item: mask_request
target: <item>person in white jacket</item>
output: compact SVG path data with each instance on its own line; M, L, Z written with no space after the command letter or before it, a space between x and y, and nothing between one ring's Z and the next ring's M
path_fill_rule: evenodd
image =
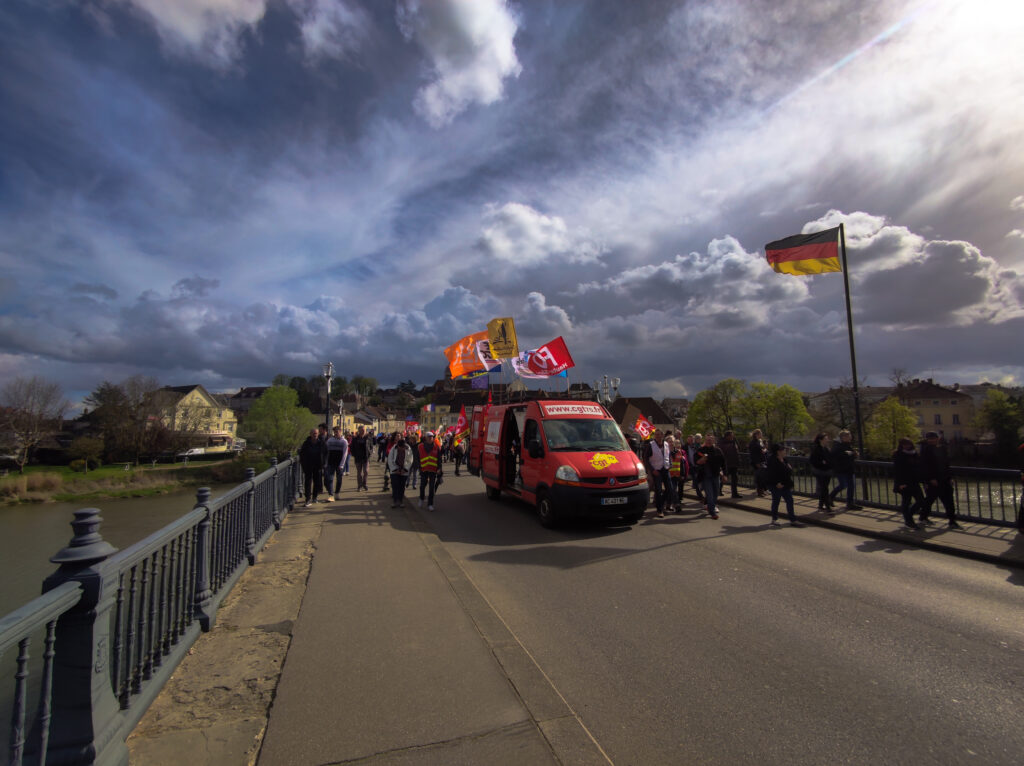
M406 481L413 463L413 449L407 444L405 436L401 435L387 455L387 467L391 477L391 485L393 502L392 508L402 507L404 500L404 493Z

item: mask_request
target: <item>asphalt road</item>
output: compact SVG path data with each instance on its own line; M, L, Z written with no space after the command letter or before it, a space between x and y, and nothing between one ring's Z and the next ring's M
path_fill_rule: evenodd
M478 478L448 476L430 523L446 546L615 764L1021 764L1024 760L1024 580L1017 572L933 552L815 527L768 529L766 516L724 508L718 522L690 513L628 527L581 525L554 531L539 527L529 507L509 498L488 502Z

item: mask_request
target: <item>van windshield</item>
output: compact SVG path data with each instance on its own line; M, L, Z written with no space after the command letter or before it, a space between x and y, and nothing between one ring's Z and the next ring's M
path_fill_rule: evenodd
M556 451L590 452L597 451L624 451L629 449L620 429L614 421L607 419L552 419L543 421L543 428L549 450Z

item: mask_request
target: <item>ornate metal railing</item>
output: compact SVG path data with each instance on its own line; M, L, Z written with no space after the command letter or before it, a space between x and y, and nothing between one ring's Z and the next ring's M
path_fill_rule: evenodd
M1019 471L1002 469L963 467L953 466L951 470L954 479L957 516L963 519L1002 526L1015 526L1023 490ZM869 507L899 510L900 498L893 490L892 463L880 461L857 461L855 471L855 497L858 504ZM817 496L816 479L811 472L808 457L792 456L787 459L794 468L794 494L811 497ZM742 453L739 474L740 484L749 489L755 486L748 456ZM941 505L935 512L942 513ZM844 499L846 490L839 499Z
M10 763L127 764L125 740L199 635L213 625L219 605L293 506L301 482L298 461L287 460L257 476L249 468L246 481L219 498L211 499L208 488L198 489L196 507L185 516L120 553L101 538L99 509L76 510L71 544L50 559L61 567L44 582L44 595L0 620L0 655L17 644L8 754ZM28 652L34 633L43 632L42 666L33 674Z

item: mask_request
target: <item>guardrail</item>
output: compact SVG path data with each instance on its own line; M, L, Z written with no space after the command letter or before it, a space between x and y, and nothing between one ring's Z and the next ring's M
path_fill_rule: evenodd
M8 752L10 764L128 764L126 739L201 632L211 629L221 602L293 506L301 483L298 461L289 459L257 476L248 468L246 481L220 498L211 499L209 488L198 489L195 508L180 519L120 553L101 538L99 509L76 510L71 544L51 558L60 568L44 581L44 595L0 620L0 658L12 646L18 645ZM34 635L43 632L42 667L33 675L29 652ZM28 711L36 700L36 712L30 718Z
M954 479L957 516L963 519L1000 526L1015 526L1023 490L1019 471L1015 470L952 466L951 472ZM892 462L857 460L855 469L856 501L860 505L897 511L900 506L900 497L893 492ZM794 470L794 494L810 497L817 497L816 480L811 472L808 457L790 455L788 459ZM740 485L753 489L755 484L748 455L742 453L739 473ZM845 492L836 499L845 500ZM941 505L935 512L942 513Z

